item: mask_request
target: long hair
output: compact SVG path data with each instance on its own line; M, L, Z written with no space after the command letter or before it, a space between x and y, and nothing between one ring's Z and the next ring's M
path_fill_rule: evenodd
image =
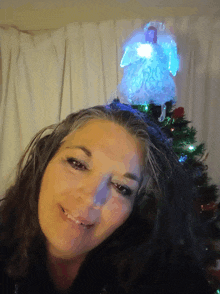
M40 131L33 139L27 148L18 165L16 178L14 183L7 191L0 207L1 222L0 227L1 232L0 237L1 246L8 249L6 255L4 249L0 256L2 260L7 256L6 271L9 276L15 279L26 277L30 266L34 260L33 252L46 241L40 227L38 217L38 201L41 182L47 165L59 149L65 136L75 131L93 119L104 119L121 125L132 135L139 139L143 148L144 160L141 172L141 182L135 200L133 210L126 222L101 244L89 253L88 259L98 254L103 263L111 263L117 268L119 284L127 291L134 285L138 277L145 269L146 265L154 260L155 254L159 252L161 265L179 251L185 251L188 255L203 271L208 258L207 243L201 231L199 220L193 209L193 199L197 197L189 172L184 169L171 149L166 137L157 126L150 121L146 116L129 106L114 102L109 105L92 107L71 114L59 124L55 124ZM174 250L167 256L170 248Z

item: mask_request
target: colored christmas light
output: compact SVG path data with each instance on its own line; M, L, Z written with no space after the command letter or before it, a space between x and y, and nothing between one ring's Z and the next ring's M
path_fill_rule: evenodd
M179 159L179 162L185 162L187 158L187 155L183 156L182 155Z
M195 147L192 145L191 145L187 148L191 151L195 150Z

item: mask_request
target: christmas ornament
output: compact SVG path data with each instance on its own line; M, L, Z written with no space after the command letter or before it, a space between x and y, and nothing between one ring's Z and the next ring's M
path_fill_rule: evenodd
M183 118L184 116L184 108L183 107L179 107L175 109L174 110L172 116L173 119L175 120L179 118Z
M161 115L158 121L163 121L166 116L166 102L171 100L175 101L175 84L171 75L175 76L179 66L179 58L177 53L177 49L173 34L167 29L163 23L155 21L149 23L142 29L135 31L132 37L128 40L124 46L124 54L121 61L120 66L124 68L124 74L121 82L119 86L120 98L120 102L127 104L146 105L152 103L157 105L161 105Z

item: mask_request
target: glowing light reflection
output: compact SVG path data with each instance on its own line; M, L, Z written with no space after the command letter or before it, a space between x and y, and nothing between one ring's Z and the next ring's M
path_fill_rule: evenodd
M137 54L141 57L150 58L152 54L153 49L152 46L153 45L147 44L141 44L137 49Z

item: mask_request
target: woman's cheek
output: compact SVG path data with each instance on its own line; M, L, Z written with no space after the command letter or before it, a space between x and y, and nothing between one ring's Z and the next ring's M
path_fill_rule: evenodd
M104 205L101 215L100 223L96 230L94 234L94 238L96 238L102 240L109 237L110 235L126 221L130 214L131 210L129 205L121 203L120 201L112 201L111 205L109 207L108 204Z
M116 197L112 197L108 203L104 206L102 212L104 218L109 221L109 224L111 224L115 226L119 226L123 223L125 222L125 221L129 216L131 212L132 208L131 203L126 199L121 199Z
M60 192L68 191L69 193L73 193L73 192L76 188L76 186L79 181L79 179L72 173L67 170L67 168L66 168L61 165L57 165L53 167L53 180L51 180L52 188L56 194Z

